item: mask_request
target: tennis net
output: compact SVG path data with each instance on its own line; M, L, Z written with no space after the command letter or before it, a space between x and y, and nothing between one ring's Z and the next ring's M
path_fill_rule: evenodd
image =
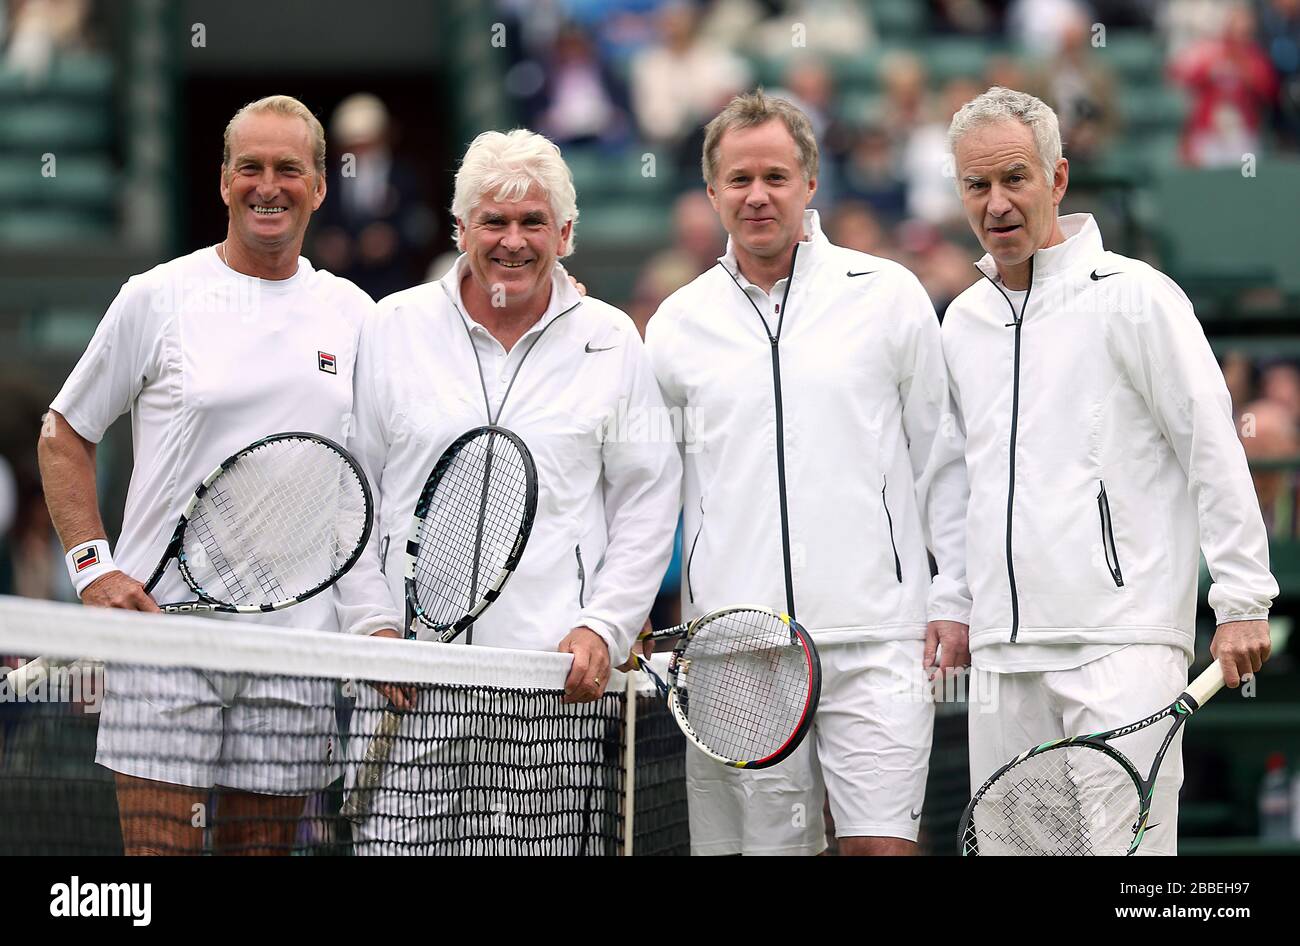
M20 670L0 680L0 854L121 854L125 846L164 853L363 854L542 854L591 855L688 853L682 735L640 675L615 674L602 698L587 704L561 703L568 656L364 638L208 618L144 615L0 597L0 664ZM389 762L361 817L349 819L339 813L388 702L376 683L410 686L416 707L404 714ZM27 661L45 657L36 673Z

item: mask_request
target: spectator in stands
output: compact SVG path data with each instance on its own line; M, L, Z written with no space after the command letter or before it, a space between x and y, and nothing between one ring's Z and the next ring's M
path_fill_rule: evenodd
M802 57L792 61L784 76L783 88L771 93L788 100L807 115L812 125L823 161L818 190L811 205L819 209L833 206L840 195L839 173L853 140L852 133L837 116L834 80L829 70L821 61Z
M1239 417L1247 403L1252 399L1255 386L1255 366L1249 357L1239 352L1229 352L1223 357L1222 366L1225 382L1231 398L1234 417Z
M938 34L953 34L977 36L992 36L1000 25L1000 17L982 0L928 0L930 32Z
M1261 397L1277 404L1286 411L1294 423L1300 426L1300 368L1289 362L1279 362L1264 367L1261 373L1260 392Z
M85 46L87 21L91 10L90 0L19 0L11 5L12 21L5 64L9 70L25 74L30 83L39 83L45 78L59 53Z
M854 0L767 0L768 6L784 8L745 34L733 32L726 39L733 43L737 35L754 36L748 45L751 52L761 57L778 58L790 55L793 36L802 41L799 51L823 56L847 56L860 55L874 44L876 39L867 4ZM719 21L722 17L710 16L710 20Z
M827 236L833 244L884 258L896 259L896 253L887 230L882 227L868 204L859 200L846 200L839 203L828 215L826 228Z
M1165 37L1167 61L1172 61L1178 58L1190 47L1204 40L1209 40L1222 34L1231 7L1230 3L1223 0L1165 0L1157 15L1157 22Z
M913 51L897 50L886 55L880 65L880 78L884 97L878 119L894 141L896 150L900 154L906 150L906 144L913 131L927 119L927 100L928 76L922 60Z
M1295 416L1286 406L1265 398L1248 404L1242 416L1241 433L1244 448L1249 461L1274 461L1295 459L1300 453L1300 437ZM1252 474L1265 525L1271 537L1292 539L1300 535L1300 482L1295 468L1285 469L1253 469Z
M330 170L328 187L332 198L320 209L311 251L323 267L352 281L376 299L411 284L419 275L436 230L435 216L426 202L419 174L392 151L393 129L388 110L379 98L362 92L348 97L336 108L331 121L331 137L342 157Z
M979 278L978 272L970 264L969 253L960 246L946 239L939 228L922 220L910 220L904 222L898 229L901 262L916 275L929 296L941 321L949 304Z
M672 239L669 246L652 257L638 276L629 313L644 337L645 324L664 299L714 265L725 250L725 234L706 194L696 188L679 196L674 206Z
M1006 12L1006 29L1009 39L1032 56L1044 59L1051 59L1059 52L1066 24L1076 17L1088 15L1087 7L1077 0L1013 0Z
M1268 0L1260 12L1260 40L1270 57L1279 79L1279 91L1274 118L1275 127L1283 145L1291 149L1300 148L1300 0Z
M627 91L614 72L601 62L588 35L577 26L568 25L560 31L550 55L542 85L532 107L534 125L560 146L595 143L615 148L624 144L631 136L632 126Z
M915 129L908 139L899 164L907 188L906 209L908 216L937 226L956 225L963 221L962 208L953 185L953 175L947 143L947 128L952 117L963 104L983 91L973 80L955 77L945 85L939 101L934 105L930 119Z
M1221 36L1196 42L1170 64L1171 78L1188 89L1193 98L1181 146L1183 159L1195 167L1214 167L1238 165L1244 153L1257 151L1261 143L1260 133L1266 117L1272 113L1277 93L1277 78L1268 56L1255 40L1255 18L1248 5L1238 3L1232 7Z
M1024 90L1027 84L1024 68L1020 61L1013 56L1002 54L993 54L986 62L983 83L986 88L993 87L1002 87L1011 89Z
M1118 110L1111 71L1095 54L1089 20L1081 11L1075 11L1063 18L1057 53L1042 64L1031 81L1031 87L1059 116L1061 136L1075 162L1094 160L1113 137L1118 124Z
M749 85L750 75L747 65L727 48L707 42L697 35L697 13L694 5L683 0L671 0L658 11L660 41L636 55L632 64L632 97L637 120L644 136L655 145L672 147L681 143L710 114L717 103Z
M890 138L882 128L876 125L867 125L859 129L841 174L842 193L845 197L863 202L876 214L889 224L895 223L904 216L907 197L906 185L900 173Z

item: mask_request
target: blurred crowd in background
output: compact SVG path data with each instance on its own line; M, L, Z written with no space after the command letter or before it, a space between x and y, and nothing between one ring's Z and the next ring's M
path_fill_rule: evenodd
M1077 188L1062 210L1096 212L1111 246L1124 253L1112 198L1087 187L1088 178L1155 162L1203 168L1235 167L1247 153L1283 156L1300 151L1300 0L705 0L496 0L490 17L506 27L498 80L515 123L555 139L574 168L580 213L572 270L599 295L628 311L642 328L665 297L716 263L726 240L704 190L699 171L703 126L734 94L759 84L795 102L810 116L819 139L822 169L814 205L832 242L902 262L918 276L940 312L977 277L972 262L982 254L963 218L946 152L946 129L954 111L991 84L1031 91L1056 108ZM429 116L391 114L388 103L364 90L321 110L331 150L329 197L313 221L306 252L316 265L352 279L376 298L443 273L453 258L447 209L436 204L451 170L402 145L401 127ZM59 59L96 47L100 6L89 0L0 0L0 80L37 89ZM0 554L0 591L42 596L70 596L31 465L0 459L0 528L7 554ZM1290 361L1228 354L1223 361L1238 416L1252 419L1246 448L1254 460L1300 455L1300 371ZM1297 537L1297 479L1293 470L1267 470L1256 476L1267 519L1276 536ZM635 238L612 271L603 252L629 229ZM642 172L647 156L654 158L654 188ZM26 413L42 405L12 402ZM1137 154L1137 165L1115 163Z

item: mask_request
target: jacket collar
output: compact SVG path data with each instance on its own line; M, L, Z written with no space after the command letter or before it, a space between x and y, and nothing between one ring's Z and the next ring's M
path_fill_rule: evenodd
M801 277L807 273L825 253L825 249L831 245L821 229L819 211L810 209L804 211L804 239L799 243L795 258L795 278ZM744 286L750 282L741 274L735 254L733 241L729 236L725 254L717 261Z
M552 272L552 289L549 303L544 313L527 331L531 332L542 330L558 317L566 313L583 300L572 283L565 268L557 261ZM466 322L467 327L472 331L478 324L469 314L463 302L460 288L468 267L467 254L461 254L439 283L456 310Z
M1061 243L1048 248L1038 250L1034 255L1033 276L1035 281L1061 273L1079 263L1094 259L1105 251L1099 230L1091 214L1080 213L1060 217L1059 222L1066 239ZM987 254L975 264L992 282L1002 282L991 254Z

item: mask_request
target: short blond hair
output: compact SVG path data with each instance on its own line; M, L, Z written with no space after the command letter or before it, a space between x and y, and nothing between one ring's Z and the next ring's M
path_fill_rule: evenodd
M231 140L233 129L238 120L246 115L254 113L272 113L301 119L306 123L312 139L313 161L317 173L323 176L326 171L326 142L324 129L321 123L306 105L296 98L286 95L271 95L247 104L238 110L226 125L223 135L223 168L229 171L231 159Z
M712 185L717 172L717 153L723 134L729 130L756 127L774 119L782 121L794 140L801 170L806 180L810 181L816 178L819 170L819 153L811 122L803 111L784 99L767 94L760 88L752 92L736 96L706 127L702 158L702 170L705 182Z

